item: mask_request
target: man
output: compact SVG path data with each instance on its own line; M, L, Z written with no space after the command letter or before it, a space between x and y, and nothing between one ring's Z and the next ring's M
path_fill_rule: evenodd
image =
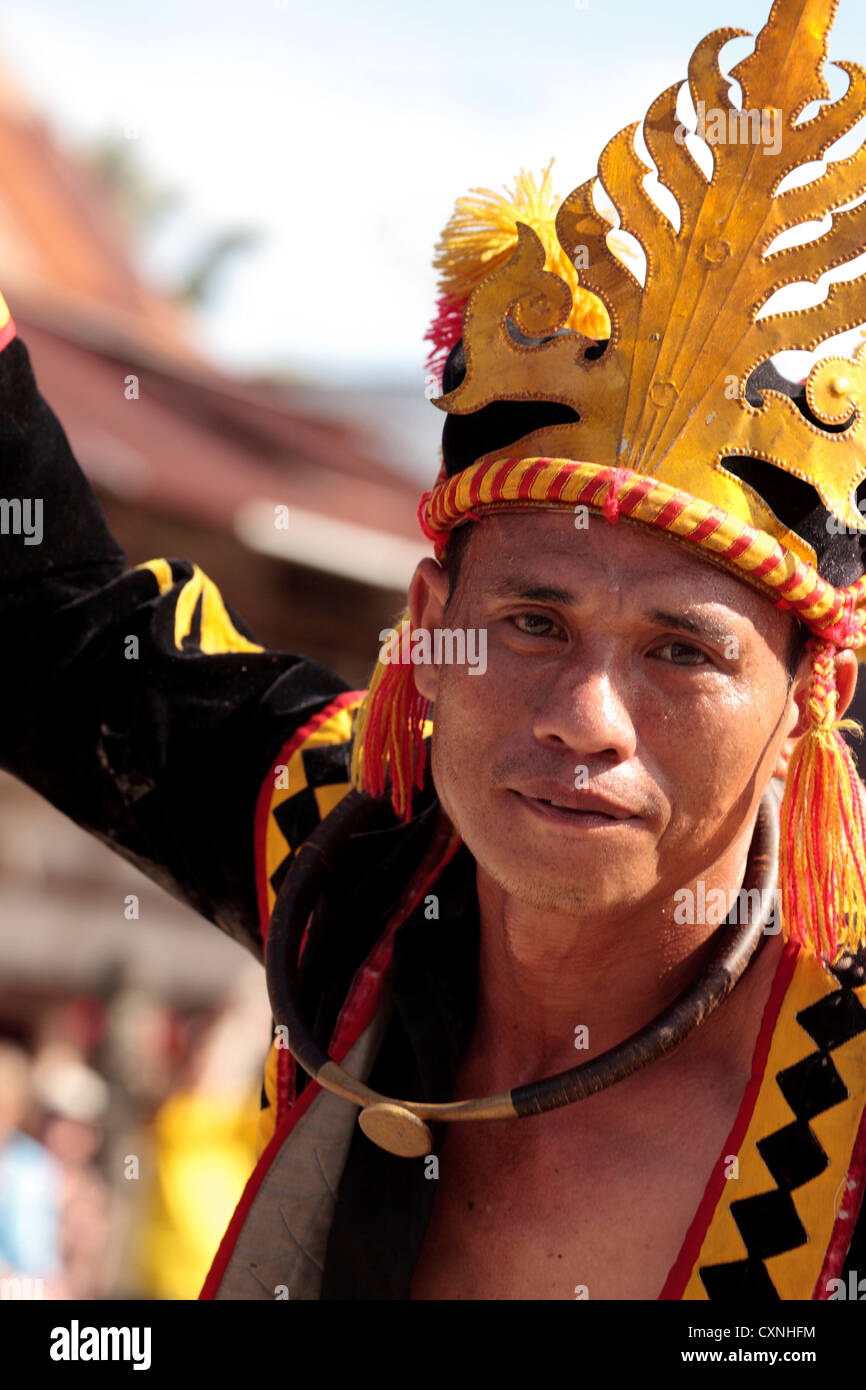
M594 520L577 548L571 517L552 515L485 519L472 537L452 624L487 628L488 666L485 683L456 667L420 668L415 680L436 702L433 772L440 800L478 863L481 985L475 1029L457 1075L455 1098L486 1094L564 1069L574 1061L575 1025L585 1026L593 1054L626 1039L674 998L699 969L713 925L678 925L672 905L682 885L738 892L762 791L803 732L807 679L785 674L793 622L740 583L685 554L666 555L664 541ZM440 1188L414 1289L421 1296L558 1298L582 1284L593 1298L656 1298L666 1281L745 1094L763 1012L780 965L782 940L776 936L728 1003L670 1057L581 1104L525 1123L451 1127L440 1155ZM444 583L432 560L415 580L420 626L443 626ZM856 659L846 651L843 669L846 704L856 678ZM574 790L574 766L587 768L589 790ZM726 661L724 643L736 637L739 659ZM629 1261L613 1261L611 1250L635 1250Z
M447 414L440 476L418 514L437 551L414 574L404 628L384 645L368 692L353 692L309 661L261 651L206 577L185 562L159 559L127 572L14 339L0 355L4 462L22 495L64 496L64 518L44 521L52 562L16 550L4 601L8 645L26 653L24 685L6 693L4 764L255 951L265 937L277 1029L265 1076L261 1155L203 1289L204 1298L828 1298L866 1259L862 1221L866 1047L864 797L839 729L855 686L866 596L855 495L866 476L859 438L860 360L816 368L800 391L774 371L773 352L830 336L856 303L756 321L772 287L823 268L814 248L764 266L764 242L790 209L774 192L784 173L834 140L860 91L803 134L795 117L817 98L830 18L815 0L777 0L752 57L736 69L746 104L781 111L784 139L763 150L738 140L715 150L716 174L707 182L680 139L673 87L647 113L646 141L682 212L679 230L651 209L627 130L611 142L600 167L627 229L639 233L649 266L643 287L614 254L585 184L561 203L522 175L512 200L462 200L440 247L443 296L432 335ZM730 107L714 58L725 33L700 44L689 72L705 108ZM857 213L833 222L833 265L857 253ZM848 165L819 187L831 211L857 195ZM144 659L123 658L131 633Z

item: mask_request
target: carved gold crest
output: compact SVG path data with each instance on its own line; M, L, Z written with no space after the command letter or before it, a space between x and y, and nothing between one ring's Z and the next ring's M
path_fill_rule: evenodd
M841 62L849 84L843 96L832 102L823 71L836 0L776 0L752 53L725 78L718 63L721 46L744 30L720 29L701 41L689 62L688 81L696 111L714 113L703 132L713 154L713 175L708 178L689 150L676 110L680 82L660 94L643 119L644 138L660 179L679 205L679 227L667 218L642 185L650 169L636 152L634 123L613 136L599 160L598 177L620 216L621 229L637 238L647 260L644 285L609 248L610 223L593 206L593 178L575 189L559 207L555 230L562 250L580 268L580 285L602 300L610 320L610 343L601 355L586 352L593 342L573 329L573 290L563 277L545 269L545 246L531 226L520 224L514 254L473 289L462 320L466 375L459 387L435 401L447 413L467 414L497 400L547 400L572 406L580 422L545 427L482 459L552 457L631 468L714 503L803 553L805 542L790 535L755 491L723 466L726 455L758 457L810 483L839 522L862 531L866 524L854 504L854 492L866 476L863 404L866 397L866 345L851 359L835 357L816 363L807 380L807 401L818 423L811 423L788 397L765 389L760 407L746 400L746 384L755 368L784 349L812 350L829 338L866 321L866 275L833 284L820 305L758 316L777 289L800 281L815 284L826 271L843 266L866 250L866 203L849 206L866 192L866 143L810 182L778 192L787 175L821 156L866 113L866 71L855 63ZM813 240L771 251L780 232L830 217L830 226ZM728 91L732 78L740 82L741 104L734 107ZM816 114L800 118L817 101Z

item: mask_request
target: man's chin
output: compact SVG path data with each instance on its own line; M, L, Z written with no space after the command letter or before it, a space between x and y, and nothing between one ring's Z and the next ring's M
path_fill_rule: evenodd
M579 852L572 845L536 846L524 840L511 847L500 840L494 845L479 844L476 848L466 841L480 869L510 897L531 908L581 917L595 918L626 910L643 892L631 892L636 872L635 857L607 856L600 862L598 853Z
M564 833L558 824L518 816L507 803L498 805L495 813L479 821L477 806L472 816L450 818L482 871L511 897L531 908L574 916L596 917L628 908L644 894L648 879L654 877L655 857L650 854L646 873L641 873L638 842L644 839L647 829L644 823L633 823L628 829L572 834Z
M607 832L605 828L569 833L555 824L517 825L503 817L496 825L495 845L489 845L490 857L496 859L501 867L509 866L516 878L528 877L536 881L548 880L566 890L569 884L589 885L594 893L633 879L647 847L645 828L639 823Z
M631 897L623 892L623 881L611 882L607 874L605 883L572 876L565 880L560 876L531 874L502 871L501 864L487 867L482 864L481 868L510 899L532 909L575 919L583 919L597 921L601 918L615 917L630 909L632 902Z
M522 879L503 878L496 881L510 899L532 909L574 918L595 915L597 906L594 894L588 897L586 889L574 884L561 886L553 884L548 880Z

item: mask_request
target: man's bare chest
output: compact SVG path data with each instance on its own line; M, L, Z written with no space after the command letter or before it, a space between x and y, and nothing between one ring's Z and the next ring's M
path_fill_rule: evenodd
M535 1120L451 1126L441 1153L434 1207L412 1285L413 1299L559 1300L564 1299L657 1299L693 1220L714 1165L718 1163L726 1129L710 1124L686 1143L663 1131L642 1143L638 1137L622 1136L619 1142L577 1139L524 1147L513 1126L534 1124Z

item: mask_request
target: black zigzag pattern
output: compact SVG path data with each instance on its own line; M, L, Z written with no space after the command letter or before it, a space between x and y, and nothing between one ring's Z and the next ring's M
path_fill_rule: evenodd
M853 991L866 981L866 951L843 958L832 971L840 987L799 1012L795 1018L816 1045L816 1051L776 1075L776 1081L796 1119L758 1142L757 1148L777 1186L773 1190L731 1203L730 1209L747 1250L747 1259L699 1268L699 1274L710 1300L748 1299L769 1302L781 1300L763 1261L806 1243L809 1238L790 1194L819 1176L831 1162L808 1122L847 1098L849 1093L831 1057L833 1050L866 1031L866 1010Z
M315 829L321 819L315 793L316 788L348 784L351 740L338 743L320 745L302 749L301 754L307 786L288 797L271 812L291 849L270 877L271 888L277 893L289 868L294 851Z

